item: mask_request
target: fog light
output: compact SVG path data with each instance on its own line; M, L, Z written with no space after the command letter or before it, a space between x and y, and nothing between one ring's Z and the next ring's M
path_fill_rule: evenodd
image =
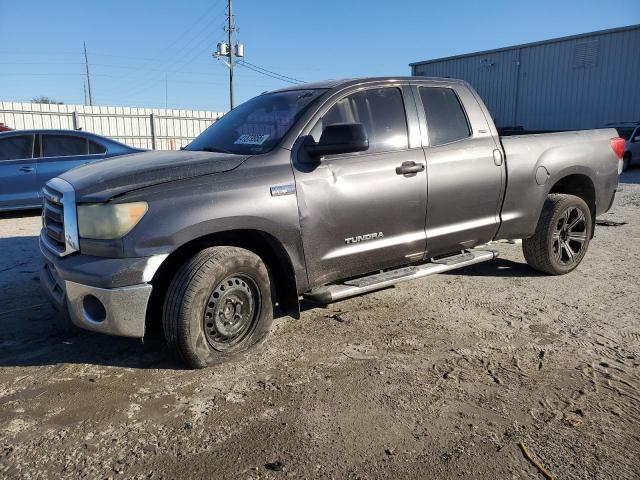
M99 299L92 295L86 295L83 299L83 311L86 318L91 321L98 323L103 322L106 318L106 310L103 304Z

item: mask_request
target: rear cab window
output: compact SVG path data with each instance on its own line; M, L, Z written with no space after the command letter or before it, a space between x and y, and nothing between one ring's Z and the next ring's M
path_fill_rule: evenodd
M318 142L324 128L331 125L349 123L359 123L363 125L369 138L369 150L348 155L388 152L399 150L404 150L408 148L408 130L404 104L401 91L396 87L384 87L380 88L372 88L351 94L337 101L318 121L309 134Z
M467 116L457 95L453 89L444 87L419 87L420 96L426 117L429 142L429 146L435 146L447 144L467 138L471 136L471 130Z
M67 135L42 135L42 157L61 157L87 155L88 151L87 139L82 137Z
M4 138L0 138L0 161L7 160L30 159L33 157L33 143L34 135L16 135Z

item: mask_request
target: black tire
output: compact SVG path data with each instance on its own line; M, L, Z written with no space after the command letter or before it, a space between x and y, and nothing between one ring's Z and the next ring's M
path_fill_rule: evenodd
M626 153L623 158L623 163L622 170L623 172L629 169L631 164L631 155L630 153Z
M265 338L273 320L273 302L269 272L260 258L250 251L235 247L210 247L201 251L184 264L178 271L169 286L164 303L162 320L164 336L169 349L176 358L193 368L200 368L219 363L243 352Z
M587 251L591 236L592 228L592 219L590 210L586 203L580 198L572 195L562 194L549 194L545 202L534 235L529 238L523 240L523 253L528 264L536 270L553 275L561 275L571 272L579 265Z

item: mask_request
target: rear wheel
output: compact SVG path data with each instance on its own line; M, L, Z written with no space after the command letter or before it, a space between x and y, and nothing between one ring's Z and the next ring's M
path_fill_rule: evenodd
M212 247L203 250L192 258L177 272L168 289L163 310L163 330L168 347L177 358L194 368L201 368L221 362L248 349L265 338L273 319L273 307L270 278L266 267L260 258L250 251L235 247Z
M590 240L592 228L592 218L588 205L580 198L572 195L560 194L550 194L544 204L534 235L527 239L523 240L523 253L528 264L535 269L553 275L567 274L578 266L586 253Z

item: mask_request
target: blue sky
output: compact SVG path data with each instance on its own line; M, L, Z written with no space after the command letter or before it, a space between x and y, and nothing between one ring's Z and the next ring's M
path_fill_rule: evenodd
M222 38L226 0L193 0L178 2L174 0L83 0L0 0L0 101L25 101L42 94L67 103L84 103L82 42L86 41L90 57L94 103L104 105L147 106L210 110L226 110L228 106L228 69L209 55ZM286 76L306 81L330 78L378 75L408 75L410 62L640 23L640 0L592 1L453 1L303 0L234 0L234 6L240 41L245 44L247 61ZM243 101L265 90L284 87L287 83L241 67L236 70L237 101Z

